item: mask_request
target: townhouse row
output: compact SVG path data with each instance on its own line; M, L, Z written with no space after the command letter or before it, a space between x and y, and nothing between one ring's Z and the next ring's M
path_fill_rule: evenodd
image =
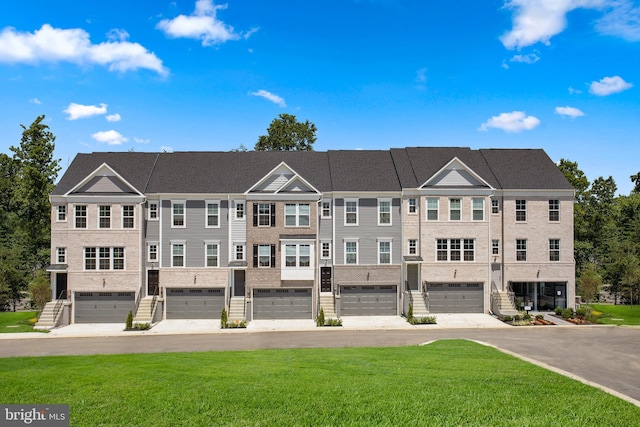
M123 322L130 310L139 314L151 304L150 320L197 318L219 318L224 307L233 320L315 318L322 307L326 317L361 315L405 315L411 303L416 314L500 311L500 299L539 310L572 306L575 298L573 246L573 188L542 150L519 150L417 147L380 151L272 152L93 153L77 155L50 196L52 208L51 273L53 300L63 301L63 311L69 322Z

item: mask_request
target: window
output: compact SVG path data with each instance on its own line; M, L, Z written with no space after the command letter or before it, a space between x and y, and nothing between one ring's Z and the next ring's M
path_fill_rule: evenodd
M550 239L549 242L549 261L560 261L560 240L558 239Z
M331 242L326 242L326 241L321 243L321 258L324 259L330 259L331 257Z
M257 222L256 226L272 226L272 220L271 222L272 215L272 205L267 203L258 203L257 206ZM275 211L273 213L275 216Z
M66 248L62 247L58 247L56 253L57 251L57 263L60 264L65 264L66 262Z
M449 220L452 221L460 221L461 219L461 199L457 198L453 199L449 199L450 208L450 213Z
M99 249L98 247L99 253L99 269L102 270L108 270L110 266L110 252L111 252L109 247L100 247Z
M87 206L83 205L77 205L74 207L75 211L75 228L87 228Z
M66 213L67 215L66 205L58 205L57 208L57 221L63 222L61 221L66 221Z
M148 246L148 261L151 262L157 262L158 258L158 248L157 243L149 243Z
M516 200L516 221L519 222L523 222L527 220L526 216L526 200Z
M484 199L478 198L473 198L472 201L472 219L475 221L483 221L484 219Z
M87 247L89 248L85 248L85 270L95 270L96 268L96 248L94 247Z
M206 202L206 228L217 228L220 226L219 217L220 217L219 212L219 202Z
M150 220L157 220L158 218L158 204L154 202L155 203L149 203L148 214L149 221Z
M245 207L244 203L240 202L236 202L235 213L235 218L238 219L243 219L244 217L244 207Z
M392 222L391 217L391 200L378 200L378 225L391 225Z
M417 199L415 198L409 198L408 201L408 213L411 214L416 214L417 212Z
M235 260L237 261L241 261L245 260L245 254L244 245L242 244L236 244L235 247Z
M345 264L358 264L358 241L345 241Z
M410 239L408 242L408 254L411 255L416 255L417 253L417 240L415 239Z
M310 262L311 250L309 244L285 244L285 267L290 267L294 268L299 267L310 267Z
M184 261L185 255L185 243L172 243L172 267L184 267L185 265Z
M219 267L219 262L218 253L219 245L216 243L206 243L206 267Z
M99 228L106 229L110 228L111 210L111 206L106 205L103 205L99 206Z
M258 267L271 267L271 245L259 245L258 248Z
M321 206L321 214L322 218L331 218L332 214L331 213L331 201L324 201L323 199Z
M122 247L116 247L112 248L113 259L112 266L113 270L124 270L124 248Z
M516 261L526 261L527 259L527 240L525 239L517 239L516 242Z
M285 226L292 227L308 227L310 224L310 204L285 204Z
M345 225L358 225L358 200L345 200Z
M553 221L555 222L559 221L560 211L560 205L559 200L549 200L549 221Z
M134 228L134 206L130 205L124 205L126 206L122 206L122 228Z
M185 215L185 202L172 202L172 227L177 228L183 228L186 226Z
M495 199L493 199L492 201L491 199L492 213L493 214L499 214L499 200Z
M495 255L499 255L499 240L495 239L493 240L492 241L492 254Z
M436 261L458 261L471 262L475 261L475 239L437 239L436 244Z
M378 264L391 264L391 241L378 241Z
M427 201L427 220L430 221L437 221L438 219L439 203L439 199L435 198L428 198Z

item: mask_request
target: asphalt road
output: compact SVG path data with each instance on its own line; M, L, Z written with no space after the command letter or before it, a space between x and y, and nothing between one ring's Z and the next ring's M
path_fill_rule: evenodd
M634 399L640 402L640 329L634 328L600 326L596 327L555 327L494 329L402 330L348 330L332 329L298 332L279 331L275 332L249 332L182 335L157 335L73 338L4 339L0 341L0 357L109 354L244 350L288 348L323 348L415 345L437 339L469 339L483 342L565 371Z

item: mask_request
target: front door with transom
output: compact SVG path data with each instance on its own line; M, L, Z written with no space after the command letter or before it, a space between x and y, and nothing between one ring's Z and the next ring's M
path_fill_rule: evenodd
M331 267L321 267L321 292L331 292L332 290L331 279L332 274Z
M245 297L245 270L234 270L233 295L235 297Z
M152 296L160 294L159 293L159 270L148 270L148 296Z

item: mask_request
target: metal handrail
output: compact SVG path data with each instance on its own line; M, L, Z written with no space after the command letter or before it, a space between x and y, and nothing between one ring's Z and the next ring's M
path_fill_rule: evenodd
M410 304L413 304L413 296L411 290L410 288L409 290L408 282L409 281L405 280L405 289L406 289L409 296L409 300Z
M154 313L154 311L158 296L160 292L160 288L161 287L157 286L152 297L152 299L150 311L151 323L153 323Z
M139 305L141 301L142 291L140 290L137 294L137 295L135 303L135 306L134 317L136 313L137 314L139 307Z
M62 307L63 304L66 299L67 292L66 290L62 290L59 295L57 299L56 304L54 307L53 314L53 320L55 324L56 320L56 319L59 312Z

